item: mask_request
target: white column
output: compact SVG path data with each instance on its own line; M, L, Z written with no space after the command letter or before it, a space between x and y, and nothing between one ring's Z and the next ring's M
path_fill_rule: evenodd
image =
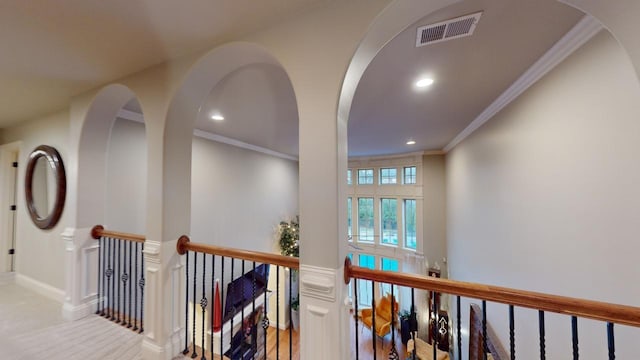
M144 338L142 346L143 359L168 360L179 354L184 348L184 272L180 257L176 251L176 241L159 242L147 239L145 243L144 256L144 272L145 276L144 299Z
M87 316L96 311L99 245L98 241L90 237L91 229L86 228L82 229L66 228L61 235L65 246L65 294L63 308L63 317L68 320L76 320Z

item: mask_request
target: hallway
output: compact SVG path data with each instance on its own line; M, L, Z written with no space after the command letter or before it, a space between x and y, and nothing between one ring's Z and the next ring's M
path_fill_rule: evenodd
M111 322L93 315L74 322L65 321L61 314L61 304L22 287L14 283L13 274L0 274L0 359L32 359L36 358L63 359L139 359L142 336Z

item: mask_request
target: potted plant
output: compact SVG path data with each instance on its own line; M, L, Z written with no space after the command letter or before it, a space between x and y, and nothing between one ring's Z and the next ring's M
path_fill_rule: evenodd
M296 218L289 221L281 221L279 225L279 242L281 253L283 256L299 257L299 219L297 215ZM290 286L294 295L290 305L291 309L291 322L295 330L298 331L299 325L299 298L298 275L298 271L294 269L291 269L291 282Z

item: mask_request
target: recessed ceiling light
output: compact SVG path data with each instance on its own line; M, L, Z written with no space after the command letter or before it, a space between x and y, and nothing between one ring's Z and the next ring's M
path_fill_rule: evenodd
M408 140L406 143L406 145L415 145L416 143L416 141L414 140Z
M220 114L213 114L212 116L211 114L211 119L216 121L220 121L224 120L224 117Z
M435 81L431 78L422 78L415 83L416 87L422 88L427 87L433 84L434 82Z

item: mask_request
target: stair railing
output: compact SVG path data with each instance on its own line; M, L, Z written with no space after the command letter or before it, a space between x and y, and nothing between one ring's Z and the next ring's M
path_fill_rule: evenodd
M548 294L489 285L436 278L413 274L376 270L352 265L350 260L347 256L344 267L344 281L348 284L351 279L371 281L373 289L376 282L391 284L412 289L411 307L414 312L414 288L429 291L436 300L430 310L437 314L438 307L436 293L443 293L455 296L457 337L457 359L462 360L461 321L461 297L480 299L482 303L481 338L487 340L487 301L505 304L509 306L509 357L515 360L515 341L514 306L538 310L539 345L540 359L546 359L545 326L545 311L569 316L571 319L573 359L578 359L579 353L578 318L597 320L606 323L607 343L609 359L615 359L615 347L614 324L640 327L640 307L636 307ZM437 326L433 326L433 334L434 343L431 350L433 359L438 359L436 352L438 345ZM485 360L490 352L487 342L482 341L481 357ZM358 359L359 344L357 339L358 317L355 316L356 334L356 359ZM398 358L394 343L388 358ZM355 312L358 313L357 291L356 290ZM415 346L410 358L416 359ZM374 359L376 352L374 343Z
M99 242L97 285L97 314L116 323L140 333L144 330L143 324L144 312L144 289L145 285L144 270L144 259L143 255L145 236L141 235L115 231L105 230L102 225L97 225L92 228L91 236Z
M280 294L280 268L289 268L288 282L292 285L294 273L299 269L299 258L267 253L227 248L191 242L188 236L184 235L177 242L177 253L186 256L185 324L185 338L183 354L192 358L209 359L227 358L232 359L263 359L272 358L279 359L281 354L280 324L280 314L288 310L289 320L292 316L292 308L280 309L280 296L288 296L288 303L292 304L294 295L291 285L287 294ZM266 342L273 337L267 335L269 326L273 325L267 315L270 295L276 296L275 346ZM300 355L294 353L294 340L290 320L288 334L288 358L293 359ZM276 273L275 295L267 288L268 273L274 269ZM222 299L226 299L223 311ZM198 330L196 322L201 323Z

